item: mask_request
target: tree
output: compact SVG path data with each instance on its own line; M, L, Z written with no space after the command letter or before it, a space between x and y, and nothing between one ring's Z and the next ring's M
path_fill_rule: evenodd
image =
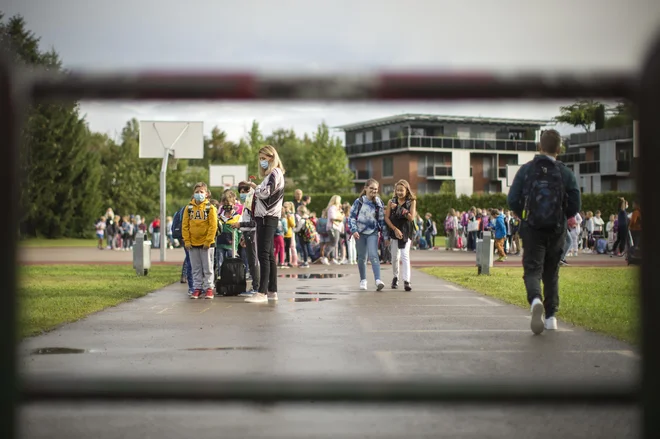
M22 219L21 224L22 233L29 236L40 235L51 238L66 236L80 236L93 232L93 220L99 213L101 196L99 186L101 172L98 157L89 148L90 134L86 123L81 116L76 102L37 104L29 108L23 135L23 144L21 150L22 173L25 177L21 190ZM16 62L49 70L62 71L62 64L55 50L42 52L39 47L39 39L27 29L23 17L14 16L5 24L0 14L0 40L5 48L10 45Z
M353 175L349 169L347 156L339 138L330 136L327 124L324 122L318 126L317 130L312 139L307 139L306 158L306 177L305 192L311 192L340 193L348 191L352 185L352 179Z
M596 121L598 108L602 105L601 103L593 100L578 100L572 105L560 107L560 115L556 116L555 120L560 123L565 123L577 127L582 127L586 132L590 132L592 126Z
M636 111L636 110L632 102L625 100L620 100L615 107L609 109L610 115L605 122L605 128L612 128L628 126L632 126Z
M266 138L266 143L275 147L286 169L286 178L294 185L299 185L304 184L306 169L306 162L305 155L306 149L304 144L296 135L293 129L285 129L281 128L274 131L271 135Z

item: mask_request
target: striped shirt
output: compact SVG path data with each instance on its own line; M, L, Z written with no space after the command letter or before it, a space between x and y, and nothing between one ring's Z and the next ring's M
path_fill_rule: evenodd
M280 218L283 203L285 182L281 168L273 168L270 174L255 188L254 197L255 202L254 217L275 217Z

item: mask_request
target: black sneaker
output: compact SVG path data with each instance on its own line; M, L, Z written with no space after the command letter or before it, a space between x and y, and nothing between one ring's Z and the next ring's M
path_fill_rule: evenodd
M404 281L404 287L405 291L411 291L412 289L410 282Z
M570 266L570 264L564 259L563 258L560 262L560 266Z
M394 277L391 284L391 288L394 289L398 289L398 278L396 277Z

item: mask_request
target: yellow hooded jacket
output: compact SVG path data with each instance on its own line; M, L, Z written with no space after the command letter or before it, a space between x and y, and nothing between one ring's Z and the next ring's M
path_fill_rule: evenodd
M189 243L194 247L199 247L206 246L210 247L214 245L217 231L218 223L217 210L208 200L198 203L193 199L184 212L182 223L182 233L185 244Z

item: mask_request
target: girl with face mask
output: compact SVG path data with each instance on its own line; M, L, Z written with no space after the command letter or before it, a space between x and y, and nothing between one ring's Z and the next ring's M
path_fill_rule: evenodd
M251 207L254 193L250 185L245 182L241 182L238 187L240 201L243 205L243 209L240 222L232 225L235 228L240 228L242 235L240 244L247 260L248 271L251 279L251 287L245 292L238 294L242 297L252 297L255 293L259 291L260 278L259 265L257 257L256 224Z
M254 190L254 194L251 209L254 214L256 224L258 257L260 268L260 279L259 292L245 300L249 303L261 303L278 300L277 291L277 268L274 253L274 238L276 229L281 217L285 185L284 178L285 171L276 149L270 145L266 145L259 150L259 174L263 179L259 186L252 182L241 182L248 185Z

